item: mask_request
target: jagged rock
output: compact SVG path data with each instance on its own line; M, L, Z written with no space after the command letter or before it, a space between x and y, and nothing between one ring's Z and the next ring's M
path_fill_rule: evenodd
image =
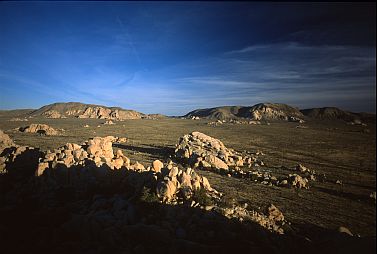
M100 106L87 106L83 112L74 112L70 115L74 115L80 118L89 118L104 119L119 120L134 119L138 119L142 118L142 114L138 112L130 110L125 110L117 108L108 108Z
M179 171L178 167L172 167L168 175L171 179L176 177L179 173Z
M280 221L284 221L284 216L283 214L275 205L271 204L267 209L267 214L269 219L279 222Z
M115 142L118 143L126 143L127 142L127 138L125 137L118 137Z
M47 111L41 114L47 118L51 118L55 119L62 118L66 118L66 117L57 111L55 110L51 110Z
M113 168L114 167L116 169L121 169L122 165L123 167L124 162L122 158L117 158L113 160L111 164Z
M206 177L202 177L202 181L203 187L207 190L212 191L212 189L208 180Z
M130 159L123 154L122 150L117 150L116 153L116 158L122 158L123 162L123 164L125 167L129 167L130 165Z
M350 236L353 236L352 232L347 228L343 226L341 226L338 228L338 232L346 234Z
M36 176L41 176L46 169L49 168L49 163L47 162L42 162L38 164L38 167L36 172Z
M303 188L308 189L309 187L308 183L308 179L304 178L299 175L295 174L290 174L289 177L289 181L292 186L298 188Z

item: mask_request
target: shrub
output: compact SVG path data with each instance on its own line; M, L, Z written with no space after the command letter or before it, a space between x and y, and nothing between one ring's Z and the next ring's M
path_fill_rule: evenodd
M202 189L196 190L194 191L193 200L204 206L213 205L213 201L212 200L207 194L205 189L204 188L200 188Z
M150 203L154 203L159 201L157 195L148 188L147 187L143 187L143 188L140 195L139 199L141 202Z

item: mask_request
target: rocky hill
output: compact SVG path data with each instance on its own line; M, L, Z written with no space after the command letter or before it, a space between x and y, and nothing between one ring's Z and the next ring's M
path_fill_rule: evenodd
M205 109L200 109L192 111L185 115L184 117L189 118L196 117L214 119L224 120L229 119L246 118L254 120L290 120L302 118L305 116L296 108L285 104L275 103L261 103L250 107L236 106L228 106Z
M355 113L339 109L340 108L332 107L325 107L321 108L313 108L300 110L304 115L313 119L332 120L341 120L349 122L361 121L364 122L371 122L375 121L375 114L365 113Z
M202 109L198 109L190 112L183 117L189 118L194 117L225 120L226 119L228 119L237 118L238 116L239 110L243 107L239 106L222 106L224 107L219 107Z
M133 110L128 110L117 107L109 107L98 105L78 103L79 102L69 102L67 103L56 103L44 106L30 113L30 116L43 116L49 118L62 118L71 117L84 118L107 119L115 120L138 119L143 118L147 115Z

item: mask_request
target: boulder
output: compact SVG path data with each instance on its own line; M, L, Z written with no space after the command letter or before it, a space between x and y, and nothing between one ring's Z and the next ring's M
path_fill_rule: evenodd
M4 149L8 147L15 146L15 145L10 137L1 130L0 131L0 155L1 153Z
M352 232L347 228L343 226L341 226L338 228L338 232L341 233L343 233L349 235L349 236L353 236Z
M114 156L112 146L112 142L114 138L115 137L109 136L103 138L101 137L96 137L88 141L88 146L87 151L89 155L98 156L102 156L106 158L113 158Z
M59 133L58 131L51 127L46 124L31 124L31 125L24 127L19 128L19 129L21 132L32 133L36 133L46 135L58 135Z
M160 160L156 160L152 162L152 170L156 172L161 172L161 170L164 166L162 162Z

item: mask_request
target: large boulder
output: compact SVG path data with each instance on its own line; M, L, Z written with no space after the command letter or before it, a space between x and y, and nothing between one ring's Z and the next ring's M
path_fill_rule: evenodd
M1 153L4 149L8 147L13 146L15 145L10 137L1 130L0 131L0 155Z
M19 129L21 132L32 133L37 133L43 135L58 135L59 133L59 131L53 128L46 124L32 124L26 127L22 127Z

